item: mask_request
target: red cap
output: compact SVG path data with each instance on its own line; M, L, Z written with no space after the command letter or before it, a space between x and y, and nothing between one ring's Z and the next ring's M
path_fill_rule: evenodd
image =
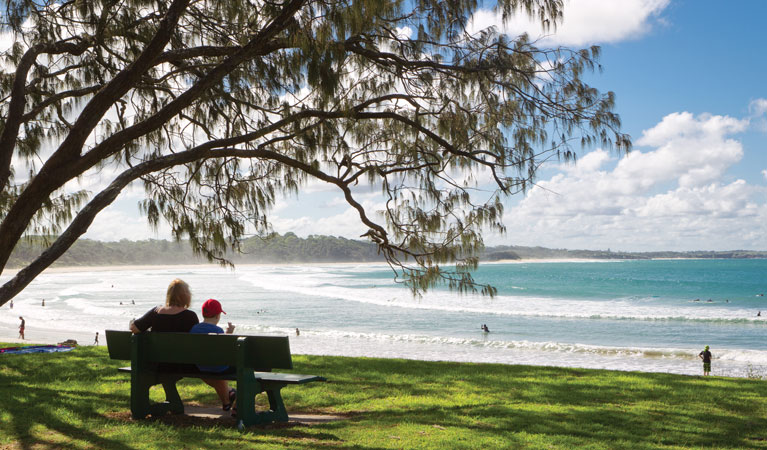
M213 317L221 313L227 314L222 309L221 305L219 301L214 299L208 299L203 303L202 308L202 316L208 318Z

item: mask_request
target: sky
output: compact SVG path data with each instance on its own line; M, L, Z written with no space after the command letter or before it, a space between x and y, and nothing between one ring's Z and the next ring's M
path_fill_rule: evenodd
M524 32L546 44L576 47L600 45L602 71L589 76L589 82L602 91L613 91L617 97L616 112L621 116L624 132L631 135L634 146L628 156L598 147L579 150L576 163L550 163L538 173L535 188L507 199L504 217L506 234L485 234L486 245L519 245L621 251L767 249L767 45L763 21L767 14L767 0L728 2L706 0L568 0L565 5L564 20L555 33L543 34L537 25L522 17L504 25L489 9L478 11L469 27L475 31L494 24L512 37ZM269 217L276 232L293 232L300 236L319 234L357 238L365 231L356 214L332 188L314 184L297 195L280 200ZM141 188L130 189L96 219L85 237L102 240L170 238L167 226L152 231L136 206L142 195ZM378 190L357 194L367 208L380 209L383 200Z

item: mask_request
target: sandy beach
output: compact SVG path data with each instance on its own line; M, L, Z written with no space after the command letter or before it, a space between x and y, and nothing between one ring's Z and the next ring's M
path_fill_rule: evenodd
M80 331L64 331L35 326L27 326L25 330L26 339L23 340L18 338L18 327L14 328L6 325L0 324L0 342L31 344L57 344L66 340L73 339L77 341L78 345L92 345L94 341L95 333L87 333ZM101 331L99 337L100 345L106 345L105 337Z

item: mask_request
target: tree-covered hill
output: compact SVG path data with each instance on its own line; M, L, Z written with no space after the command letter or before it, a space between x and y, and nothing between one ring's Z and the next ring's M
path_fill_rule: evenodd
M375 245L367 242L331 236L313 235L303 238L289 232L283 235L275 233L265 238L252 237L244 241L241 254L229 254L229 259L235 263L303 263L326 262L383 262L384 258L377 253ZM83 239L75 243L71 250L61 257L56 266L156 265L199 264L208 263L204 258L194 255L188 241L175 242L164 240L154 240L107 242ZM725 251L653 252L616 252L608 250L574 250L516 246L498 246L487 248L481 257L482 261L516 260L521 259L640 259L663 258L767 258L767 252L744 250ZM43 248L44 238L38 237L19 243L10 260L10 267L23 267L39 255Z
M302 239L291 233L280 235L276 233L266 238L251 238L244 241L241 254L228 255L234 263L362 262L384 261L377 253L374 245L366 242L330 236L310 236ZM104 242L80 238L71 249L58 260L55 266L147 265L200 264L208 262L204 258L194 255L188 241L175 242L164 240L155 240ZM41 253L43 238L36 238L20 242L11 256L9 267L22 267L28 264Z
M617 252L609 250L582 250L552 249L543 247L505 246L487 247L482 259L488 261L507 259L633 259L684 258L707 259L720 258L724 259L731 258L737 259L758 258L767 258L767 251L743 250L719 251L710 251L702 250L681 252L677 251L631 252Z

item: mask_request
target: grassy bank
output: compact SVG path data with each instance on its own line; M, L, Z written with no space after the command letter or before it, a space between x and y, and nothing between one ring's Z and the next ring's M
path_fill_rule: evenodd
M68 353L19 355L0 355L0 449L95 448L122 449L147 448L289 448L294 449L335 448L385 449L390 448L606 448L686 448L690 447L767 448L767 386L763 381L714 377L708 378L660 374L486 364L444 363L381 359L295 356L296 372L325 375L331 382L286 388L283 392L290 413L342 414L345 420L313 425L254 427L240 434L232 424L202 420L130 421L128 376L115 372L120 362L108 360L105 348L83 347ZM214 391L198 380L184 381L180 394L186 403L216 405Z

